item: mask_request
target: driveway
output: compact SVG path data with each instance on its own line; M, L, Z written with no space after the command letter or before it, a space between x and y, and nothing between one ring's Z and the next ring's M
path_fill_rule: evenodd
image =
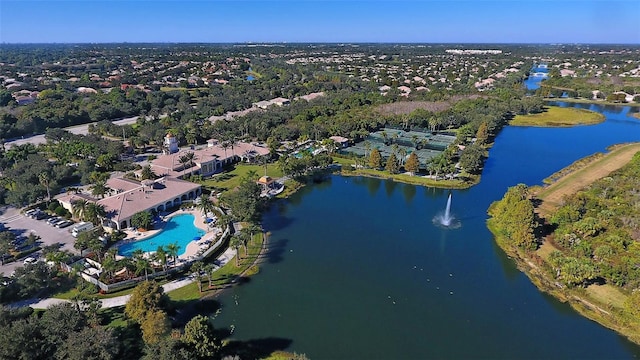
M60 229L47 224L46 219L38 220L32 219L21 214L19 209L8 206L0 207L0 221L8 228L15 231L20 235L28 236L32 232L41 237L40 242L41 247L48 245L58 244L62 244L61 249L71 251L73 254L78 252L73 248L74 240L70 232L73 225L66 228ZM7 275L11 274L17 266L23 266L22 258L16 262L0 265L0 273ZM36 257L41 257L41 250L29 256Z

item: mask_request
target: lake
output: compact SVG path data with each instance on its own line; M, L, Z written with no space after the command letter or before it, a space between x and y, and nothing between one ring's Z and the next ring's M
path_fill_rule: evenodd
M268 259L261 266L260 273L247 283L224 292L218 298L223 308L215 323L217 327L234 326L233 338L258 341L305 354L313 359L524 358L548 359L585 358L632 358L640 356L640 348L615 333L579 315L568 306L538 291L495 244L486 226L486 210L491 202L502 197L507 187L522 183L530 185L541 184L542 179L577 160L619 142L640 141L640 121L628 117L629 107L601 107L589 105L604 113L608 120L598 125L560 128L506 127L498 137L485 165L481 183L468 190L453 190L451 210L462 226L456 229L444 229L431 221L444 210L449 191L408 185L378 179L333 176L329 181L302 189L288 200L277 203L263 217L264 226L271 234ZM562 103L561 106L584 106Z

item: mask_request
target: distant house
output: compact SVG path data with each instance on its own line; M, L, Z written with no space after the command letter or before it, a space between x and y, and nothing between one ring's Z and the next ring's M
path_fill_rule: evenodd
M262 109L266 109L270 106L274 105L281 106L289 105L290 104L290 100L289 99L278 97L280 98L276 98L269 100L260 101L253 104L254 106Z
M349 146L349 139L344 137L338 136L331 136L330 139L334 141L339 147L344 148Z

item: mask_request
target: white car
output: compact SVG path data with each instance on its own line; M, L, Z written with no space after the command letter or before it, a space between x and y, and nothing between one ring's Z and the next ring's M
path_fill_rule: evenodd
M38 260L32 257L28 257L26 258L25 258L23 262L25 264L23 265L33 264L37 262Z

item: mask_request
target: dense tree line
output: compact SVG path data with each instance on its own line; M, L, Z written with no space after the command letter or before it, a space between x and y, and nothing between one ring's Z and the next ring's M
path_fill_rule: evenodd
M561 250L554 254L551 263L560 279L571 285L582 285L599 279L605 282L631 290L640 287L640 270L636 264L640 264L640 215L637 198L637 179L640 174L640 154L636 154L629 164L605 178L597 181L587 188L567 197L563 205L550 216L549 221L556 227L552 235L553 241Z
M96 135L75 135L60 129L49 129L45 135L48 143L37 146L30 144L14 146L8 150L0 151L0 167L2 171L0 195L0 201L21 207L42 200L51 200L52 196L58 193L62 187L75 185L79 183L95 185L92 189L96 196L103 196L109 190L104 186L111 170L126 171L132 169L131 162L121 161L120 156L125 151L121 142L108 140Z
M538 245L534 232L538 225L534 212L534 207L529 196L528 189L523 183L509 188L501 200L492 203L488 211L491 218L488 221L489 226L496 236L496 240L508 247L520 251L528 251L535 250Z

